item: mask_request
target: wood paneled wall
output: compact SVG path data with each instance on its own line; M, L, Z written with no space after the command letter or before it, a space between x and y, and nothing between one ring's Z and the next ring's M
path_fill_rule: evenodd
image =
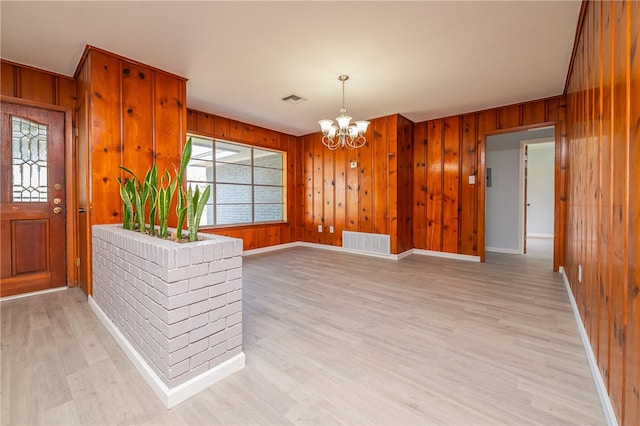
M121 202L117 177L124 178L128 175L119 169L121 165L131 169L139 178L143 178L146 171L155 161L161 173L165 168L172 171L179 166L182 149L186 135L186 79L87 45L75 74L77 89L76 114L78 118L78 192L79 207L87 209L88 217L79 214L79 249L81 266L79 284L91 294L91 254L90 227L95 224L118 223L122 221Z
M413 248L413 179L413 155L414 145L413 141L414 123L401 115L397 115L397 140L396 149L389 161L394 164L398 176L390 175L390 204L392 212L391 219L391 246L397 250L393 253L401 253ZM393 242L394 234L397 235L397 242Z
M589 1L583 5L583 17L575 46L571 72L567 82L567 126L569 173L567 244L565 269L602 375L606 384L618 420L621 424L640 425L640 190L640 80L640 1L601 2Z
M120 165L127 167L141 178L155 160L161 172L166 168L172 171L179 166L182 147L185 141L186 129L186 83L185 79L89 46L85 52L76 72L79 104L87 108L88 124L87 140L79 142L88 144L90 156L88 163L90 220L91 224L120 223L122 214L117 177L126 177L125 173L119 170Z
M299 186L295 183L300 180L300 172L301 150L298 145L298 138L293 136L204 112L193 110L187 110L187 132L204 136L261 147L274 149L286 152L286 198L287 202L286 221L282 223L227 227L223 227L212 229L202 229L201 231L243 239L245 250L292 242L299 239L297 233L298 229L296 225L299 211Z
M342 230L372 233L389 234L391 239L391 252L397 254L412 248L412 169L411 165L413 148L412 139L413 123L399 114L373 119L366 134L367 143L364 147L354 150L342 148L332 151L321 143L322 136L319 132L301 137L302 155L302 214L300 220L302 241L342 246ZM334 227L334 232L330 233L330 227Z
M74 109L76 100L76 90L75 81L73 78L60 75L4 60L0 60L0 67L1 84L0 89L2 95L14 97Z
M554 266L556 270L562 263L562 233L564 192L563 141L561 132L564 116L564 97L552 98L497 108L461 115L415 123L413 173L414 177L413 230L413 244L415 248L484 257L484 241L485 139L487 135L556 124L556 223L561 225L556 230L557 239L554 256ZM476 184L469 184L469 176L475 176Z

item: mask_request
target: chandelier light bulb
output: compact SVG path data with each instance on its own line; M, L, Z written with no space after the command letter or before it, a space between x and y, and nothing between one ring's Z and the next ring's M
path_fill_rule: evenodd
M352 117L344 115L342 115L336 118L337 123L338 121L338 126L341 131L348 129Z
M359 133L363 135L366 131L370 122L368 121L356 121L355 124Z
M321 131L325 134L327 133L333 124L333 122L332 120L324 119L325 120L320 120L319 123L321 127Z

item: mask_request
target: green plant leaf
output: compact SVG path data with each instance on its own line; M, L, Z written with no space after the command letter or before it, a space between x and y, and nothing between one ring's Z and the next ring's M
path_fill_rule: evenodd
M166 205L167 193L166 188L162 187L159 189L158 204L159 233L160 237L165 238L166 234L165 228L165 224L167 221L167 212L164 207Z
M191 186L189 186L187 193L186 203L187 213L188 233L188 237L189 241L195 241L197 237L197 233L195 229L195 222L194 224L195 217L195 213L193 199L194 195Z
M131 200L130 194L127 188L128 182L125 185L119 177L117 179L120 185L119 190L121 198L123 202L123 228L126 229L133 230L133 206Z
M196 204L195 223L195 230L196 236L199 229L201 216L202 216L205 205L208 200L210 195L210 191L211 187L207 185L202 193L197 205Z
M191 158L192 152L192 139L193 138L189 137L183 149L181 164L179 171L176 176L179 183L182 184L185 171L188 164Z
M135 180L137 180L137 178L134 172L127 168L123 166L120 166L119 168L128 173L132 175Z
M187 211L186 204L186 194L181 185L178 189L178 199L176 207L177 222L176 229L176 240L179 241L182 239L182 233L184 225L184 222Z
M148 221L149 225L149 231L150 235L154 236L156 232L155 228L157 207L158 190L157 173L157 166L155 163L148 174L148 179L145 179L146 184L148 191L149 219Z

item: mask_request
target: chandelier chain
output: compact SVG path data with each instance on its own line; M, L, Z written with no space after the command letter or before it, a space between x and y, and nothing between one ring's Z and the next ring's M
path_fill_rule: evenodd
M342 114L346 113L345 102L345 83L346 77L345 79L341 79L342 85L342 107L340 111Z

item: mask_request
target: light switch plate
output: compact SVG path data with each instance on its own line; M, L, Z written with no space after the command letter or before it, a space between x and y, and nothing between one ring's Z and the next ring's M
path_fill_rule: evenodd
M469 184L475 184L476 180L475 179L475 175L470 175L469 178Z
M350 165L351 168L357 168L357 162L353 161L355 162L351 162Z
M332 226L329 227L329 232L332 233L334 233L334 227Z
M578 264L578 282L582 283L582 268L581 264Z
M318 232L320 232L321 233L323 229L322 230L322 225L318 225Z

